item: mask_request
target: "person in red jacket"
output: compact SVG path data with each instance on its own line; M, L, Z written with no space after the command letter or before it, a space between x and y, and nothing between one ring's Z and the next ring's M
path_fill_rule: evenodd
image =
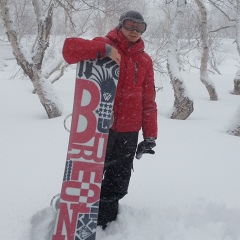
M104 230L109 222L116 220L118 213L119 200L127 194L133 165L133 160L136 153L136 159L140 159L144 153L154 154L152 148L156 146L155 141L157 137L157 106L155 100L154 73L152 60L150 56L144 52L144 43L141 36L145 31L147 26L142 15L136 11L127 11L120 16L119 25L108 33L105 37L97 37L92 40L88 40L80 38L66 38L63 48L63 57L67 63L73 64L83 60L92 59L100 57L109 57L115 61L120 65L120 72L115 100L113 110L113 118L114 120L109 132L104 169L104 175L102 183L99 209L98 226L99 224ZM143 134L143 141L138 144L138 136L141 129Z

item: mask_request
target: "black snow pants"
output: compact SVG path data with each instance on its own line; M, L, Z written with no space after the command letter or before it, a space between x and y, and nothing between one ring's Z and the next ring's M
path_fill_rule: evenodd
M118 201L125 196L128 192L128 188L133 167L133 161L135 154L137 146L138 140L138 132L131 132L121 133L110 130L109 135L107 147L106 154L103 179L102 183L100 201L99 208L98 225L102 226L103 230L107 225L107 223L115 220L117 216L118 212Z

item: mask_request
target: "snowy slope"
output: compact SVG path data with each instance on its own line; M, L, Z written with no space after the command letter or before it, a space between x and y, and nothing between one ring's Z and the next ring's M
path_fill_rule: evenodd
M157 99L159 111L159 137L157 141L156 154L152 156L145 155L141 160L135 160L134 171L131 181L129 193L121 202L120 213L117 221L112 223L104 232L99 228L97 234L97 240L220 240L240 240L240 138L226 134L226 130L240 103L240 97L229 94L233 87L233 80L236 70L236 63L234 58L229 58L221 67L222 75L210 75L216 87L220 100L216 102L210 102L206 89L199 80L199 74L195 72L183 72L183 77L194 102L195 110L187 121L172 120L168 118L173 102L173 93L168 79L161 79L164 90L157 93ZM49 203L53 195L60 191L66 155L69 133L63 128L63 121L66 115L72 111L72 105L75 69L69 69L62 79L54 84L64 105L64 116L49 121L37 97L31 93L32 87L30 80L17 78L11 79L12 73L17 68L7 46L1 46L1 57L6 65L2 64L0 71L0 134L0 154L1 158L0 165L1 198L0 213L0 239L9 240L44 240L51 230L54 220L54 215L49 208ZM233 57L236 53L230 45L225 48L230 50L228 54Z

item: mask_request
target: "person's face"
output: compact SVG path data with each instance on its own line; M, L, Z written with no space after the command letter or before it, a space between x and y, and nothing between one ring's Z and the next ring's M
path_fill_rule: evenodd
M144 33L146 29L146 23L144 22L136 22L131 19L125 19L122 24L122 26L121 30L125 38L129 41L134 43L140 39L142 33Z
M130 31L126 29L122 26L121 29L121 31L124 36L128 41L133 43L137 42L140 38L141 37L141 33L137 32L136 30L132 30Z

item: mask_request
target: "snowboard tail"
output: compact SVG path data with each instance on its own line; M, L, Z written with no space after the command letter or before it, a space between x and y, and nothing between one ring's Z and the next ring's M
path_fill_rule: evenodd
M104 163L109 130L112 120L112 114L119 73L119 67L114 61L109 58L83 61L77 64L75 89L72 118L67 156L63 180L54 232L51 240L95 240L97 224L100 193Z

